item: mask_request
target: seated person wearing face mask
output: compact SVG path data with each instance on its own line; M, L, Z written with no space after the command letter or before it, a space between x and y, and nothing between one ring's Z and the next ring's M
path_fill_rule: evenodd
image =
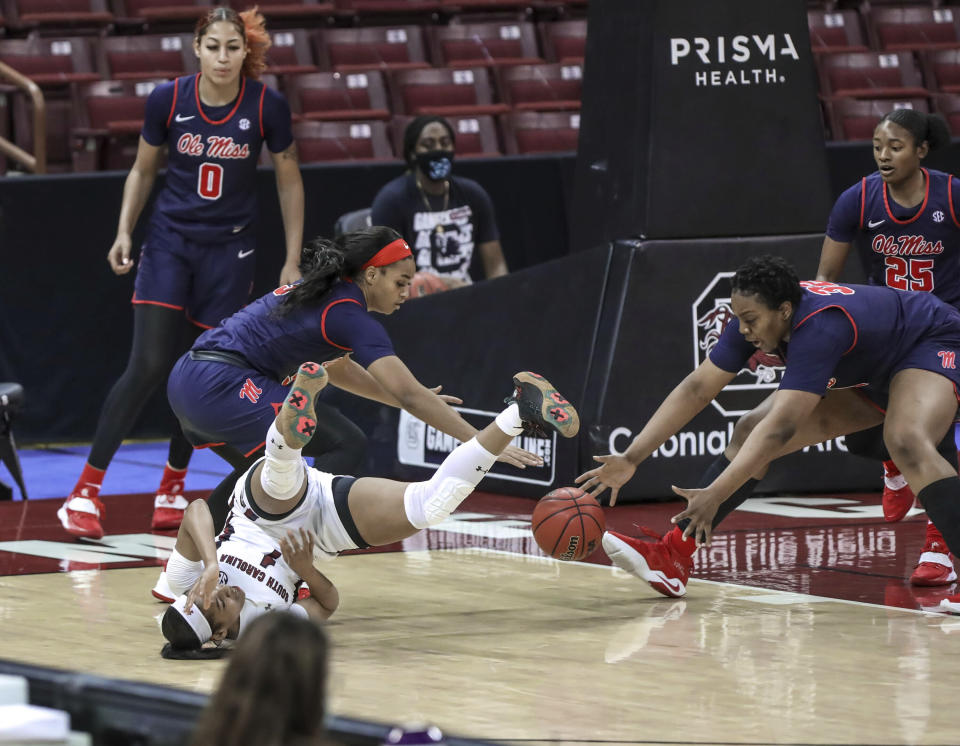
M486 191L475 181L451 175L455 152L455 134L449 121L437 116L420 116L409 123L404 134L403 155L409 170L386 184L375 197L372 207L371 224L392 227L404 237L413 249L418 274L431 274L441 279L448 289L470 284L473 278L491 278L507 274L508 270L500 243L492 203Z

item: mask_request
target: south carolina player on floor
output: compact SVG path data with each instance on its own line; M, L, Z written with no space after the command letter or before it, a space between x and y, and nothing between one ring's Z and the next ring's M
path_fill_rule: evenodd
M168 382L168 399L188 438L198 447L219 443L217 450L235 469L207 499L218 524L225 517L227 500L238 477L263 454L264 436L300 362L308 359L327 364L331 384L353 394L407 410L431 426L464 442L477 433L450 405L460 399L440 395L421 384L396 353L386 330L375 316L394 313L406 301L415 267L410 246L391 228L377 226L341 235L332 240L316 238L304 250L303 281L266 294L200 337L192 350L175 364ZM320 400L318 406L318 430L304 455L315 457L318 469L335 473L352 473L360 465L367 440L361 430L332 405ZM540 465L541 458L511 445L500 458L517 466Z
M960 179L942 172L920 167L927 154L952 142L949 128L942 116L900 108L885 115L875 128L872 149L878 170L843 192L832 210L821 253L817 280L837 282L852 245L856 244L870 283L905 290L929 292L960 309ZM900 521L915 503L914 493L883 446L882 427L847 436L846 444L850 452L884 461L883 513L887 521ZM910 581L917 586L945 585L958 579L941 533L928 520L926 543ZM953 430L949 431L940 445L940 453L955 465L957 460L957 448Z
M408 483L384 479L337 476L308 467L300 454L317 427L313 406L328 377L324 367L315 363L303 363L275 420L268 431L265 456L237 481L228 518L216 541L211 513L202 499L190 503L175 546L153 594L173 603L163 616L162 630L169 643L163 649L166 657L202 657L197 652L205 642L236 638L253 617L270 609L289 609L321 620L331 616L340 601L336 588L313 565L314 559L334 559L340 551L394 543L444 521L473 490L509 443L526 428L573 438L580 427L576 409L542 376L524 371L513 377L514 391L506 408L487 427L452 450L429 481ZM297 601L297 587L301 578L309 586L310 598Z
M886 446L952 550L960 550L960 479L955 468L937 452L937 445L955 422L960 382L960 312L928 293L902 292L883 287L812 282L800 283L794 271L782 258L765 256L748 260L732 279L731 305L736 318L728 324L706 360L673 389L623 454L594 457L602 465L579 476L576 481L595 496L611 488L611 504L639 465L716 397L757 350L781 355L787 369L763 416L733 437L725 452L702 475L698 489L673 488L689 502L687 508L672 519L678 526L654 543L607 532L602 544L614 563L643 579L667 596L683 596L696 547L708 543L712 529L748 497L772 460L801 448L882 424Z
M136 161L126 179L116 239L107 256L111 269L120 276L133 270L131 233L149 196L165 150L167 155L166 183L158 195L141 251L134 292L134 338L127 368L111 390L103 407L88 460L72 492L58 513L65 530L76 536L101 538L103 506L98 497L106 468L154 389L165 380L175 360L203 330L211 328L246 303L253 283L255 254L256 168L262 145L266 144L273 160L286 240L286 258L279 281L284 284L298 280L304 198L288 104L280 94L256 80L265 65L265 56L270 43L262 16L253 10L239 14L225 6L211 9L197 24L193 47L202 71L158 86L149 96ZM165 529L178 527L187 503L181 494L192 448L179 430L171 441L168 460L156 498L152 528Z

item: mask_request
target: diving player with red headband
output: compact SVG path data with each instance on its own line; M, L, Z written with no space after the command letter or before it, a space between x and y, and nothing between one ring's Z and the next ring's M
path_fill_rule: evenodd
M392 314L408 299L410 282L416 270L411 249L394 229L376 226L330 239L316 238L305 248L301 265L303 281L275 289L203 334L174 367L168 383L168 397L188 439L197 447L211 446L236 469L211 495L209 501L216 523L226 516L226 501L238 477L262 455L266 433L300 364L309 359L325 365L331 384L359 396L404 409L435 428L464 442L478 432L448 405L460 401L454 397L442 396L420 383L395 352L385 328L372 314ZM360 429L333 407L317 401L317 429L303 455L318 457L316 468L332 473L352 473L363 454L365 439ZM511 445L499 459L516 466L541 465L540 458Z

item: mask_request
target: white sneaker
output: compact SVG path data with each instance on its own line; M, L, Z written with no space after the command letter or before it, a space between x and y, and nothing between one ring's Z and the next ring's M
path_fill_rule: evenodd
M169 585L166 570L166 562L155 585L151 590L151 594L157 599L166 603L173 603L176 597Z

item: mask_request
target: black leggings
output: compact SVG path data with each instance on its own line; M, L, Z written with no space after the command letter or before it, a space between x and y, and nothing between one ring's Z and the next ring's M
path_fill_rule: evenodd
M188 349L203 330L186 321L183 312L149 304L135 304L134 309L134 330L131 352L125 371L113 386L102 408L88 461L91 466L105 471L122 441L132 429L143 407L157 387L165 382L175 361ZM186 469L193 450L178 424L170 440L168 461L173 468Z
M311 440L303 449L302 455L315 458L315 468L332 474L347 475L355 473L365 457L367 438L361 429L337 409L322 402L315 402L317 429ZM245 456L233 447L225 445L213 447L214 452L226 460L235 469L211 493L207 499L215 527L220 528L225 522L229 509L228 503L236 483L256 460L263 456L264 449L260 448L253 454Z
M875 460L884 461L891 460L883 440L883 424L868 429L846 435L845 443L849 452L859 456ZM958 454L955 439L955 427L951 425L942 441L938 445L937 450L951 465L956 471L958 467Z

